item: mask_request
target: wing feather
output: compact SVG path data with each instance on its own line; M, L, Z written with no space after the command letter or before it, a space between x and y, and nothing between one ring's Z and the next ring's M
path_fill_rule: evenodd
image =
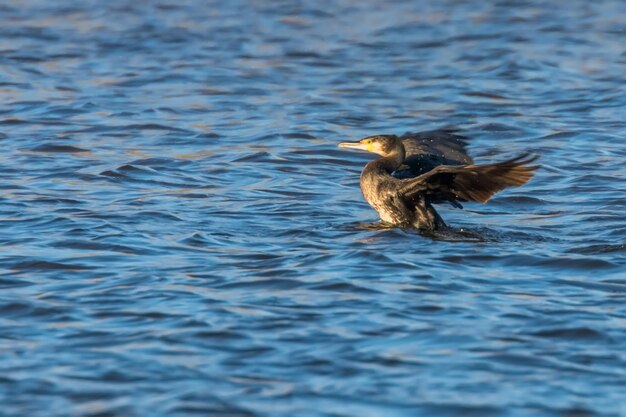
M445 164L449 165L472 164L472 159L467 152L467 138L457 134L455 130L448 129L420 132L411 132L404 134L401 138L405 147L406 153L406 159L405 163L410 166L412 157L422 157L427 155L439 159L445 160Z
M537 160L537 156L532 156L528 154L524 154L515 158L497 163L481 165L463 165L459 166L443 165L438 166L432 170L415 178L402 180L404 185L400 188L400 193L409 199L419 194L426 194L431 200L452 201L474 201L483 203L488 201L495 193L512 186L521 186L530 180L539 166L530 164Z

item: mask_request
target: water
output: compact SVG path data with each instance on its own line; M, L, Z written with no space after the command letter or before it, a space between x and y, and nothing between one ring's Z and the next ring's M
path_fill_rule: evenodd
M0 4L0 130L2 179L0 285L0 415L12 416L478 416L626 416L626 167L626 5L619 1L572 1L565 7L534 2L400 2L332 0L318 2L90 1L85 2L28 0ZM434 236L376 226L377 215L361 198L357 175L370 156L338 150L336 143L373 134L432 129L454 125L470 138L471 154L480 162L496 161L529 150L541 155L542 168L527 186L498 194L488 205L467 204L465 210L442 207L439 212L454 229Z

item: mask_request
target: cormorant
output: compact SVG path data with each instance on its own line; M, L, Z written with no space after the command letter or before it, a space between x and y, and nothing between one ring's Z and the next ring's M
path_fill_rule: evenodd
M538 157L526 154L501 162L491 164L475 165L466 150L466 138L449 129L417 133L407 133L400 137L393 135L379 135L366 137L356 142L341 142L338 147L365 150L383 156L368 163L363 169L360 179L360 188L366 200L378 213L382 221L401 227L414 227L428 232L446 227L444 221L431 204L447 202L458 208L463 208L459 202L471 201L486 202L496 193L510 186L521 186L533 178L533 172L540 167L532 164Z

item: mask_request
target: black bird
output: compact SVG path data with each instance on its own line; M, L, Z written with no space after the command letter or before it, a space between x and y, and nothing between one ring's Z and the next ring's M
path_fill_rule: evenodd
M437 230L445 227L445 223L433 207L433 203L447 202L458 208L463 208L459 202L474 201L485 203L496 193L508 187L523 185L533 177L533 172L540 167L532 164L538 157L526 154L501 162L491 164L475 165L466 150L466 139L450 130L439 130L419 133L408 133L400 137L393 135L377 135L364 138L357 142L340 142L339 147L365 150L383 156L366 164L361 174L360 181L361 190L366 200L378 213L383 222L402 227L413 227L427 231Z

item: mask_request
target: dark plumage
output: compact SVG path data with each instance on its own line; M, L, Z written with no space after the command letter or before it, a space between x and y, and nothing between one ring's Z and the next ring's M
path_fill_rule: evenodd
M366 150L383 156L368 163L362 171L360 184L363 195L369 204L379 213L382 221L403 227L414 227L424 230L436 230L446 225L433 207L433 203L447 202L458 208L462 208L460 202L473 201L484 203L496 193L508 187L523 185L532 178L534 171L540 167L532 164L537 158L526 154L498 163L479 165L474 165L465 148L465 139L451 131L433 131L417 133L408 133L400 137L393 135L379 135L364 138L357 142L340 143L340 147Z

